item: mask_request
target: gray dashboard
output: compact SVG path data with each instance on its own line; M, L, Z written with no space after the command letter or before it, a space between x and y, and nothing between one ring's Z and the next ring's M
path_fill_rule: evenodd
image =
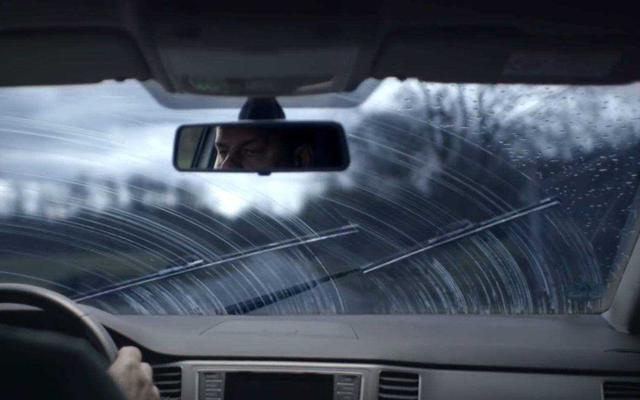
M378 399L382 400L455 399L524 399L578 399L591 400L602 399L602 390L604 382L635 382L640 386L640 379L624 379L601 376L591 376L468 371L458 371L423 368L406 368L377 364L327 363L260 361L183 361L162 366L180 368L182 375L181 399L220 400L225 399L224 384L211 386L211 391L207 391L207 384L202 377L208 373L214 373L217 377L241 371L260 373L288 372L294 374L314 373L319 374L347 374L358 377L357 395L335 393L332 400L359 400ZM387 380L382 376L391 373L398 373L416 377L415 391L390 391ZM402 390L408 390L398 386L393 386Z
M403 371L420 375L420 399L603 399L603 383L609 382L626 390L631 387L632 396L640 395L640 337L617 332L599 315L526 317L500 316L387 315L246 317L224 316L116 316L92 309L92 313L115 335L142 347L146 353L161 362L155 366L179 366L182 372L182 399L197 399L196 380L194 370L213 367L232 370L238 367L258 369L297 368L301 367L354 369L363 374L361 397L353 400L382 399L378 394L379 376L382 371Z
M213 396L224 384L225 376L236 376L242 371L251 374L331 374L336 389L343 378L355 377L358 390L351 393L334 392L333 400L510 399L640 399L640 337L615 331L600 315L525 317L503 316L385 315L334 316L161 316L112 315L91 307L81 306L104 325L119 346L134 345L141 348L145 360L154 367L154 379L165 399L180 400L235 400L222 396ZM38 329L47 329L45 325L32 325L46 317L40 310L22 306L13 306L1 312L5 321ZM398 387L395 381L412 381L413 387ZM203 380L204 374L219 376L212 381ZM19 319L8 318L16 312Z
M615 375L640 375L640 337L616 332L600 315L527 317L502 316L387 315L331 316L252 316L248 317L222 316L118 316L91 309L93 315L111 330L129 339L153 353L176 359L204 358L223 359L263 359L300 361L381 362L400 365L457 369L517 372L552 372Z

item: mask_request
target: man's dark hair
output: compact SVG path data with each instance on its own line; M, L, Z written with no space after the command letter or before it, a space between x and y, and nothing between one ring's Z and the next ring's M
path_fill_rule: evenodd
M266 98L249 98L242 107L239 114L239 120L261 120L284 119L286 118L284 111L276 99L272 97Z

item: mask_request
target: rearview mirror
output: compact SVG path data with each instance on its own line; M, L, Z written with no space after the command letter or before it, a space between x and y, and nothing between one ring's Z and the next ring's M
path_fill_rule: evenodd
M177 130L174 152L174 166L181 171L236 172L255 172L266 175L272 172L331 171L345 170L349 164L349 156L345 134L341 125L334 122L261 121L195 125L182 126Z

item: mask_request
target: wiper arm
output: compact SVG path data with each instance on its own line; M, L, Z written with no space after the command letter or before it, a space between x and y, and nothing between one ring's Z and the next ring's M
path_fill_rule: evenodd
M242 315L287 299L297 295L311 290L323 283L338 279L357 272L361 272L360 268L355 268L324 276L320 278L304 282L271 292L246 300L225 307L226 314L235 315Z
M478 223L467 223L461 227L429 239L424 246L418 248L393 257L380 260L362 267L346 270L297 284L224 307L226 312L233 315L245 314L309 291L323 283L339 279L355 273L368 273L373 272L397 262L433 249L448 243L451 243L491 228L523 217L536 212L560 205L560 201L553 199L544 199L538 203L497 216Z
M196 271L201 269L214 267L221 264L246 258L256 255L283 249L309 244L323 240L350 235L359 231L359 226L352 224L341 227L316 233L316 234L275 242L248 250L241 251L233 253L211 262L205 263L204 260L196 260L186 264L163 269L140 277L126 280L72 297L73 301L80 302L126 289Z
M393 256L367 265L361 268L361 271L366 274L377 270L403 260L425 252L446 244L454 242L494 227L552 207L560 205L559 201L555 199L545 199L536 204L508 212L498 216L477 223L469 224L450 232L429 239L425 244L403 252L402 254Z

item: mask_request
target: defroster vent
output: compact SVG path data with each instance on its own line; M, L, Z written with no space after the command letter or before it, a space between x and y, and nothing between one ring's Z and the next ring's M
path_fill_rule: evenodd
M420 379L418 374L412 373L389 371L381 371L379 379L379 393L378 398L381 400L419 400L419 391Z
M640 383L638 382L608 381L603 384L603 398L606 400L611 400L615 399L628 400L634 399L635 400L640 399Z
M153 366L153 378L155 383L159 390L161 399L164 400L177 400L181 399L182 377L182 372L180 367L174 366Z

